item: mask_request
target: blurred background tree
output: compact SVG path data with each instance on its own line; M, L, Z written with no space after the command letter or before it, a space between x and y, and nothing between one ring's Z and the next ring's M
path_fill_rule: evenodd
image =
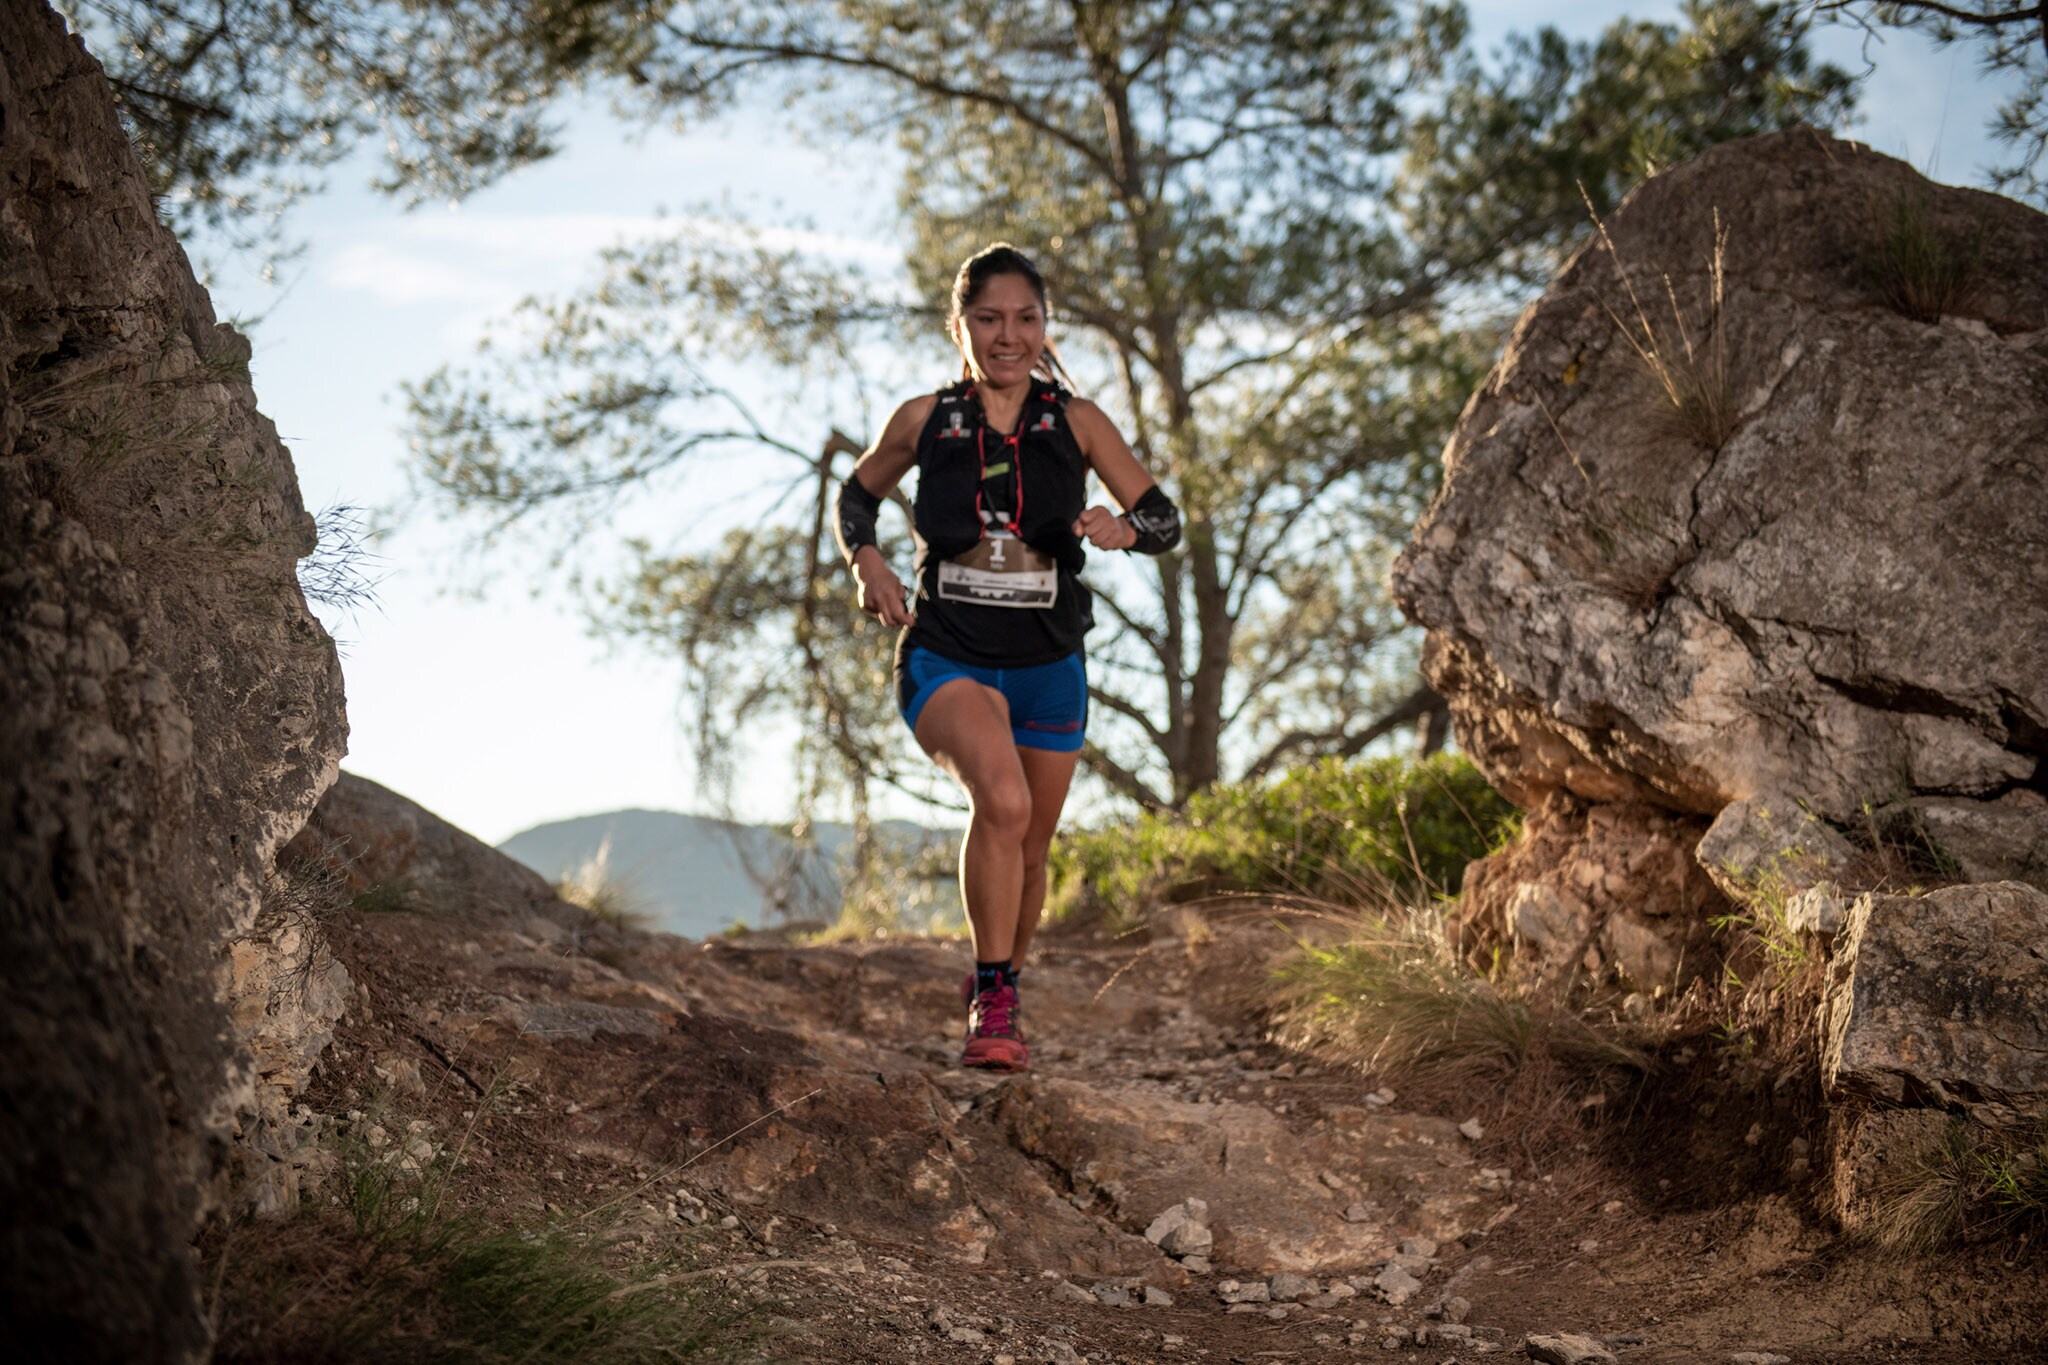
M1414 676L1412 644L1383 592L1385 564L1438 481L1437 451L1515 312L1572 247L1590 203L1603 214L1641 177L1719 141L1804 122L1833 127L1850 112L1852 78L1810 58L1804 6L1692 0L1678 25L1622 21L1588 44L1543 31L1482 62L1458 5L1398 0L1015 0L696 0L536 0L503 8L473 0L76 0L76 17L111 68L171 213L208 219L272 212L357 138L386 137L385 183L398 194L455 195L550 153L550 119L567 98L601 90L627 118L693 121L774 91L808 134L856 150L886 138L898 155L902 273L852 268L778 239L687 225L606 255L588 292L528 303L469 367L425 377L409 391L426 501L492 545L516 531L547 543L606 630L680 654L689 668L704 758L715 761L748 724L795 721L801 795L898 778L907 752L883 688L888 642L856 620L826 541L825 496L889 403L948 376L898 373L890 358L933 345L951 270L989 239L1014 240L1047 269L1063 353L1185 508L1183 551L1142 565L1098 559L1097 717L1085 764L1114 793L1171 809L1215 782L1359 750L1408 725L1441 742L1440 706ZM788 471L720 540L706 536L690 478L708 457L756 451ZM671 497L682 533L630 543L625 568L584 559L615 508ZM772 374L787 400L757 411L734 373Z

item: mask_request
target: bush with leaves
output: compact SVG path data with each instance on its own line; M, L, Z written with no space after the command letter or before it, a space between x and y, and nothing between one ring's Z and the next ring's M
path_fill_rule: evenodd
M1055 914L1098 908L1129 916L1145 903L1172 895L1177 888L1335 896L1365 890L1403 901L1456 892L1466 864L1502 843L1519 821L1514 810L1463 756L1441 755L1418 761L1390 757L1347 761L1329 759L1291 769L1272 782L1225 784L1195 795L1182 813L1155 812L1061 837L1053 850L1053 905Z

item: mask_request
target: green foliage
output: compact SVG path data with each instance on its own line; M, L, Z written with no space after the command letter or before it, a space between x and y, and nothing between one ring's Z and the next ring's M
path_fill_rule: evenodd
M1396 901L1456 892L1467 863L1504 843L1518 822L1514 810L1462 756L1441 755L1417 762L1396 758L1345 761L1329 759L1296 767L1272 782L1223 784L1194 796L1183 811L1145 813L1133 821L1059 836L1052 854L1053 911L1067 914L1091 902L1128 916L1177 885L1316 896L1364 892Z
M1329 907L1347 931L1340 942L1327 946L1308 943L1277 974L1274 991L1279 1036L1284 1040L1386 1078L1506 1078L1540 1055L1575 1065L1645 1066L1643 1055L1560 1006L1545 1006L1522 995L1507 980L1475 973L1457 956L1435 907L1366 914Z

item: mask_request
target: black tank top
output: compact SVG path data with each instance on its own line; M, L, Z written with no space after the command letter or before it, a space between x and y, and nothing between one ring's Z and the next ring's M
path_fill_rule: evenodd
M1085 506L1087 463L1065 419L1066 390L1035 377L1013 433L991 430L969 380L941 389L916 447L918 480L913 506L918 541L916 623L905 632L903 646L920 646L959 662L994 668L1024 668L1054 662L1078 651L1093 621L1091 596L1078 577L1086 552L1071 528ZM1058 589L1053 606L1042 608L992 606L941 599L937 593L937 564L971 550L985 535L983 511L1057 564Z

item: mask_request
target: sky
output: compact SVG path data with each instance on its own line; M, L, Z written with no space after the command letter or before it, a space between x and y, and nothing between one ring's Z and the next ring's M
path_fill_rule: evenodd
M809 219L818 250L887 267L901 259L891 240L895 163L885 147L836 152L804 144L773 110L751 110L689 133L636 132L594 107L571 116L564 152L458 204L406 209L367 188L367 159L335 167L327 189L293 209L287 231L307 246L273 285L228 261L216 271L212 295L221 318L252 318L254 388L293 456L307 507L406 508L403 382L467 360L487 327L527 295L569 292L588 279L596 252L709 202L764 223ZM628 807L707 812L690 763L677 664L593 639L545 557L530 548L491 560L492 583L480 592L459 556L459 532L415 512L378 541L378 606L349 615L321 612L342 645L352 737L344 768L390 786L491 843L546 821ZM1984 83L1968 48L1937 52L1920 40L1895 33L1877 50L1854 136L1949 183L1981 184L1995 151L1983 132L1999 92ZM1469 4L1481 48L1491 48L1511 29L1553 24L1572 37L1591 36L1616 17L1673 18L1678 5L1482 0ZM735 812L748 819L787 819L787 734L752 736ZM1840 29L1820 34L1821 55L1860 71L1860 37ZM758 473L728 461L708 487L731 491ZM949 371L943 337L933 336L934 383ZM629 509L649 531L662 529L645 507Z

